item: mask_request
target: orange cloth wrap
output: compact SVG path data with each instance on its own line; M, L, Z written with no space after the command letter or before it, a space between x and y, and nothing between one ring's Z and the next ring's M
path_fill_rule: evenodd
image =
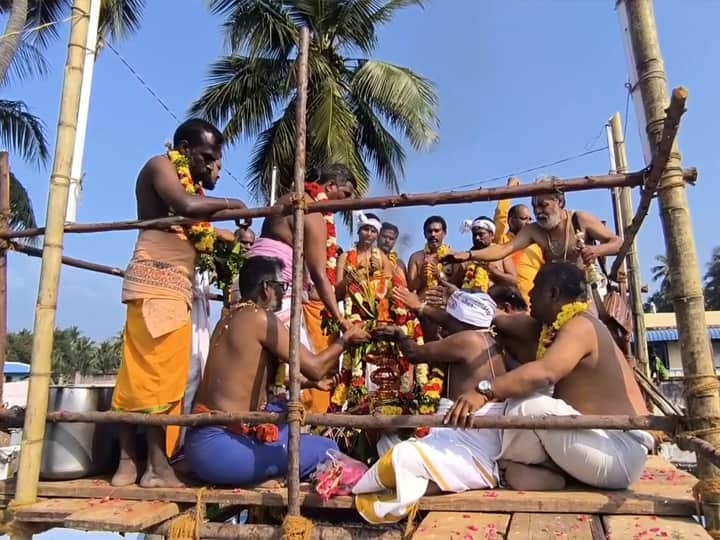
M186 314L186 321L173 330L156 337L151 334L145 317L153 312L147 308L153 305L153 300L137 300L127 302L127 320L124 332L123 358L118 375L112 402L113 410L136 412L144 412L150 414L181 414L183 397L187 383L191 361L192 323L189 311L181 300L179 305L184 307ZM176 452L180 437L180 426L166 426L166 452L169 458ZM164 299L163 303L172 301Z
M322 319L321 314L324 308L324 304L319 301L313 301L311 300L303 304L304 313L307 332L316 354L328 348L331 343L331 337L324 335L321 326ZM321 414L327 412L330 404L330 392L324 391L317 389L304 389L302 392L302 401L306 411L308 412Z

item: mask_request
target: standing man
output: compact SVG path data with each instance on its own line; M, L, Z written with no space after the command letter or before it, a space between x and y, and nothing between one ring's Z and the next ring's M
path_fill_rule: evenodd
M401 270L403 276L407 276L407 268L403 260L402 260L394 249L397 243L399 236L399 230L397 226L388 222L383 222L379 234L377 243L379 248L386 254L392 265L394 271L396 267L400 272Z
M179 227L169 231L155 230L141 230L123 282L122 300L127 306L127 321L124 333L123 357L113 398L112 409L152 414L177 414L181 412L191 359L192 335L191 304L197 254L213 244L216 233L212 228L203 227L201 237L194 227ZM180 125L174 134L172 151L150 159L141 170L136 185L138 219L152 219L176 215L202 218L220 210L245 208L245 204L238 200L203 196L203 189L213 190L219 177L224 139L219 130L204 120L192 119ZM139 484L144 487L169 487L181 485L167 459L176 451L180 432L179 427L148 427L146 428L148 449L147 464ZM121 454L119 466L111 481L114 486L130 485L137 481L140 469L134 444L136 426L123 426L120 435Z
M511 199L498 201L494 222L497 228L495 238L495 244L505 244L511 241L520 231L523 227L533 222L530 208L523 204L518 204L511 206ZM525 249L512 254L511 256L516 269L518 282L517 286L527 303L529 300L529 293L532 288L536 274L540 269L544 262L542 251L538 244L533 243ZM514 187L520 185L520 180L512 176L508 181L508 187Z
M476 289L486 293L492 284L517 285L517 279L516 270L511 257L506 257L500 261L486 263L469 261L462 265L464 275L458 276L456 284L464 289ZM494 222L488 217L481 216L472 221L465 221L463 230L469 229L472 234L472 249L480 250L492 246L496 231Z

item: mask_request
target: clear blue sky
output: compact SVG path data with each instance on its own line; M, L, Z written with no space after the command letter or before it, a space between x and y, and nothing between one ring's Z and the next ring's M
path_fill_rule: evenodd
M434 191L510 173L604 146L603 124L616 111L625 111L627 66L613 1L535 1L531 2L435 0L424 9L408 9L382 30L374 57L409 67L436 82L440 98L440 143L428 154L409 152L403 190L412 192ZM148 157L161 151L175 128L175 122L138 83L110 50L105 50L96 66L85 163L86 181L78 220L85 222L135 218L134 184L137 172ZM715 23L720 19L720 2L659 0L656 5L660 37L671 86L684 85L690 89L689 111L683 124L680 141L685 163L701 169L699 185L689 191L700 259L705 264L716 242L712 228L698 227L717 215L713 183L720 174L714 121L720 114L717 92L720 42ZM199 0L174 1L170 10L168 2L149 2L141 32L118 47L122 55L181 117L202 89L208 66L224 50L219 21L208 14ZM93 338L101 339L116 333L124 323L124 310L120 302L120 279L63 268L57 326L76 325ZM3 89L4 98L25 100L47 123L49 138L54 140L66 47L61 39L48 53L54 69L48 78ZM40 261L11 253L9 268L10 330L32 327ZM135 232L117 232L92 235L67 235L66 254L124 268L131 253ZM460 220L493 212L494 205L480 204L474 206L406 209L382 214L414 236L413 250L422 246L421 223L428 214L437 212L449 219L451 245L465 247L470 240L457 234ZM12 168L30 190L41 223L48 192L49 169L37 170L14 158ZM644 277L647 281L654 256L665 251L655 205L639 239ZM606 173L609 167L607 153L603 152L540 171L565 177ZM570 195L569 205L612 220L608 194L601 191ZM244 180L252 141L245 141L226 150L225 167ZM628 139L631 168L643 167L638 131L631 108ZM246 197L246 192L226 175L217 190L220 195ZM341 233L342 243L349 244L347 233ZM528 183L539 173L523 176ZM485 185L503 185L504 179Z

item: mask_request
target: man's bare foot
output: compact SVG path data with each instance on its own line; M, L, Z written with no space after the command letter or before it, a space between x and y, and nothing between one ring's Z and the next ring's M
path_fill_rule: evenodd
M513 489L527 491L547 491L562 490L566 484L565 478L562 474L540 466L530 466L513 462L506 462L505 475L505 482Z
M113 487L121 487L136 484L138 477L138 467L136 461L130 457L120 458L118 467L110 482Z
M185 485L176 475L173 469L169 466L161 472L156 472L148 465L147 469L140 480L140 486L146 488L168 488L185 487Z

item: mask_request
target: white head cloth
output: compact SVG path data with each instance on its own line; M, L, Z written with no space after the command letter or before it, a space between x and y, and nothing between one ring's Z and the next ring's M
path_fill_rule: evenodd
M472 231L473 228L479 228L487 230L494 235L496 230L494 222L489 219L480 218L473 220L465 220L462 222L460 231L464 234Z
M378 219L372 218L368 218L364 212L360 210L356 210L358 211L353 211L353 217L357 222L359 227L368 226L374 227L378 233L382 227L381 223Z
M446 312L458 321L480 328L486 328L490 326L495 314L496 308L496 304L492 298L486 293L458 290L451 295L447 303Z

